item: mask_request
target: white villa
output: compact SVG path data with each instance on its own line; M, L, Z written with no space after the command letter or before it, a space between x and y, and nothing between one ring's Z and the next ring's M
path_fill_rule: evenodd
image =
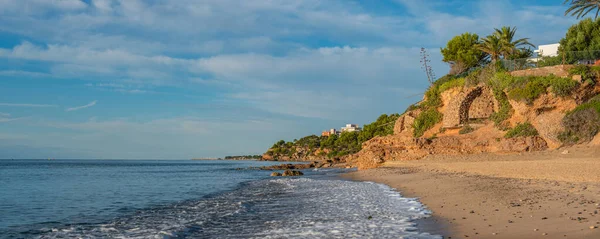
M554 43L556 44L539 45L537 50L534 51L534 53L536 53L538 58L542 56L546 56L551 57L558 56L558 51L560 44L558 43Z
M353 124L346 124L346 126L345 127L341 127L341 132L357 132L361 131L361 128L357 126L359 125Z

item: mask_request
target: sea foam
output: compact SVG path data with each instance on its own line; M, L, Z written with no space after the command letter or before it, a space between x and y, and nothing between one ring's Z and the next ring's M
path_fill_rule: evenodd
M40 238L86 237L85 238L268 238L441 238L443 237L419 231L413 220L429 217L430 213L417 199L402 197L400 193L385 185L368 182L360 182L332 179L290 178L278 178L247 183L235 190L206 198L140 210L131 215L122 216L101 224L72 225L68 228L60 228L41 234Z

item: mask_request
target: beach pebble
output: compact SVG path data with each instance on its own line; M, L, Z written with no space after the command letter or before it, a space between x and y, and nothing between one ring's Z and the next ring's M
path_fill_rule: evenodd
M543 236L544 234L544 236L549 234L545 233L542 233Z
M534 231L538 231L540 229L534 229Z
M594 226L591 226L588 228L592 229L596 229L598 227Z
M564 152L563 150L561 154L566 155L564 154L569 154L569 151L568 150L564 150Z

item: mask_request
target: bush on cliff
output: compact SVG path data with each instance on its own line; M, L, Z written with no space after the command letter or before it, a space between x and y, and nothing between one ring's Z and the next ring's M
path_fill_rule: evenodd
M573 144L592 140L600 130L600 96L596 96L585 103L578 106L574 109L566 114L562 121L563 126L565 127L565 131L560 133L558 137L564 144Z
M464 86L464 81L451 75L447 75L440 78L433 83L425 93L425 99L416 106L408 107L414 109L418 108L422 110L422 113L419 114L415 120L413 127L414 128L413 135L415 137L421 137L424 133L426 131L442 120L443 114L437 111L438 107L442 106L443 103L441 97L441 93L445 90L463 84Z
M440 85L439 90L440 93L450 89L453 88L461 87L462 88L465 84L465 78L457 78L446 82Z
M500 90L494 89L493 90L494 96L497 101L498 101L499 105L498 110L497 112L493 112L490 118L494 123L496 128L500 129L501 130L506 130L508 127L506 123L506 119L507 120L512 116L513 110L508 100L508 98L504 92Z
M414 130L413 136L416 137L421 137L427 130L431 128L442 120L443 116L440 112L438 112L436 108L429 108L421 113L415 118L413 126Z
M528 122L524 123L520 123L516 126L508 131L505 136L505 138L526 137L539 135L538 131L537 131L533 125Z
M550 88L552 93L562 97L570 95L578 87L579 83L571 79L558 77L553 75L547 76L538 76L518 77L512 76L506 72L498 72L487 82L494 90L507 92L510 99L520 101L524 101L529 104L539 97L543 94L548 93L548 88Z
M396 113L391 115L383 114L378 117L376 121L366 125L365 124L362 130L358 135L358 140L361 144L377 136L384 136L393 134L394 130L395 123L400 116L400 115Z
M569 71L570 76L576 75L580 75L582 79L582 82L588 82L586 83L596 84L598 80L600 77L600 66L576 65L573 69L572 67Z

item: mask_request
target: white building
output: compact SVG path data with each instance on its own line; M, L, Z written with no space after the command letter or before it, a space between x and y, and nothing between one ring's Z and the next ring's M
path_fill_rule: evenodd
M551 57L558 56L558 51L560 44L558 43L554 43L556 44L540 45L539 45L537 50L536 50L533 52L537 54L537 57L543 57L541 56L547 57Z
M341 127L341 132L357 132L361 131L361 128L357 126L359 125L353 124L346 124L346 126L345 127Z

